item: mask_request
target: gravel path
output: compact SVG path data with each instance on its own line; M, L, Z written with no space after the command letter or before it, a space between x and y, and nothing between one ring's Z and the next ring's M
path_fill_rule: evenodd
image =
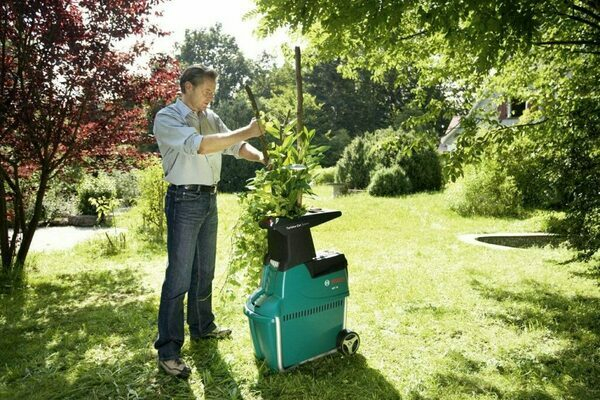
M78 227L70 226L62 226L60 227L41 227L36 230L30 249L32 251L43 251L62 250L72 248L78 243L88 240L95 236L105 232L114 233L116 229L112 228ZM116 232L122 232L124 229L118 228Z

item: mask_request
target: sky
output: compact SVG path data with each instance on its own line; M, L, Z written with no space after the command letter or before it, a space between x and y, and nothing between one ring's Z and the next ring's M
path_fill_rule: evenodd
M176 42L182 43L186 29L196 30L213 26L217 23L222 23L224 33L234 36L239 47L246 57L253 59L257 59L264 50L277 58L281 58L280 45L289 40L286 33L281 30L274 35L265 39L258 39L253 33L258 24L258 19L243 20L244 15L254 8L253 0L170 0L156 8L163 12L163 16L153 20L161 29L172 32L168 37L156 39L152 51L166 53L174 55Z

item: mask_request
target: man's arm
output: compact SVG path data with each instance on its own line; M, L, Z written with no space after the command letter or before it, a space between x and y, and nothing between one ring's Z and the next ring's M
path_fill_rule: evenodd
M250 144L248 143L243 143L239 151L239 155L240 157L250 161L255 161L260 162L264 164L265 160L264 159L263 153Z
M262 129L259 124L254 118L249 125L231 132L221 133L208 135L204 135L200 143L198 150L198 154L208 154L217 152L225 149L237 143L254 137L258 137L262 135ZM242 149L246 147L245 144ZM245 158L241 153L240 155Z

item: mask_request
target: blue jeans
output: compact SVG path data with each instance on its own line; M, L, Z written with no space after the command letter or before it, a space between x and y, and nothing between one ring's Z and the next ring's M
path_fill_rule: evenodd
M191 190L181 186L170 186L166 195L165 204L168 232L167 241L168 261L165 278L162 288L158 317L158 337L154 344L160 360L178 359L184 341L184 295L188 293L187 306L187 320L191 338L200 337L216 328L212 311L212 282L214 277L218 220L216 194Z

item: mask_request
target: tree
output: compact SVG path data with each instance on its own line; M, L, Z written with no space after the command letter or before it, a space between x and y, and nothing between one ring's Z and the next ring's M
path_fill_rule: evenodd
M162 34L148 22L152 8L162 0L119 2L102 2L66 0L16 1L8 0L0 6L0 170L0 249L4 271L23 267L42 212L42 203L50 181L64 165L90 157L105 159L112 158L120 154L131 155L131 144L138 142L146 124L143 108L136 106L148 83L143 77L133 75L128 68L146 48L142 42L136 43L131 52L115 51L114 43L133 35ZM29 216L25 210L25 182L35 172L33 187L33 210ZM9 235L10 226L15 230Z
M240 50L233 36L223 33L221 24L217 23L213 27L194 31L186 30L184 41L178 48L179 53L177 57L184 67L194 64L199 64L214 68L219 74L219 88L212 103L217 110L220 103L226 100L231 100L242 87L245 81L249 79L251 72L251 66Z
M263 29L268 32L285 25L304 32L323 59L341 58L346 76L352 76L362 68L371 71L375 79L382 79L389 70L399 71L397 83L405 82L412 76L418 76L417 88L413 92L417 100L422 101L427 97L425 87L440 86L447 95L445 103L433 102L428 109L435 111L441 108L457 111L465 116L464 131L450 160L450 177L459 176L461 165L479 158L485 148L506 149L517 136L530 135L539 143L538 151L546 152L556 160L553 172L560 174L568 193L567 218L572 224L569 230L571 243L588 255L597 251L600 245L600 211L595 177L600 176L599 131L597 117L600 113L600 97L598 88L600 65L600 2L593 0L504 0L489 2L466 0L401 2L387 0L375 2L332 0L328 1L300 1L256 0L257 11L263 15ZM491 94L491 88L505 100L516 95L536 105L522 123L512 128L501 127L495 116L487 116L488 127L484 132L468 121L467 113L478 100Z
M405 88L396 88L393 84L393 78L391 73L384 84L373 82L368 71L359 71L356 80L344 78L337 68L340 64L338 60L317 63L307 75L308 92L315 96L316 100L323 105L323 121L319 126L326 127L330 130L346 129L353 136L378 129L387 127L391 124L393 111L409 101L410 92Z

